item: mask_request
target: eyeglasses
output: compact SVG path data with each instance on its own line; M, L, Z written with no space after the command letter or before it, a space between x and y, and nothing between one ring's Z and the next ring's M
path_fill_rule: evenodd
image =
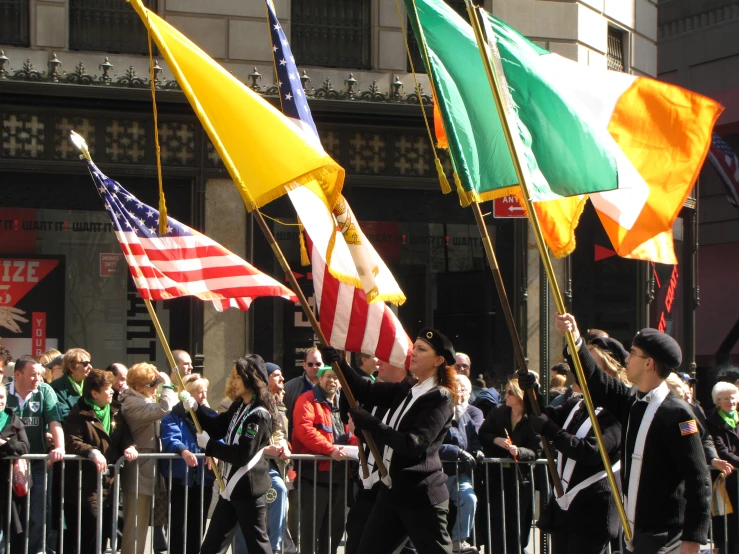
M640 357L638 358L647 359L651 357L638 354L633 348L631 350L630 348L629 355L631 356Z
M468 364L455 364L455 368L458 370L463 369L470 369L470 365Z
M305 364L309 367L318 367L322 366L322 363L318 362L305 362Z

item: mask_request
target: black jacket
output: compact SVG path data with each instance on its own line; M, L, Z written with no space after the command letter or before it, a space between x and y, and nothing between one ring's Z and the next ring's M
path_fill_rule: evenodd
M569 491L593 475L603 471L603 465L592 427L584 438L577 438L576 433L589 416L584 404L580 404L580 398L571 398L562 405L546 407L545 412L549 419L542 429L542 435L551 441L552 445L563 457L562 466L563 470L569 458L577 462L568 484ZM561 510L554 499L550 504L552 512L548 523L539 525L543 530L550 531L605 535L612 538L617 537L620 523L616 507L607 479L602 479L578 492L567 511ZM597 417L611 465L620 459L621 425L607 411L602 410ZM570 411L577 409L567 428L563 428Z
M687 403L670 392L656 412L645 443L635 518L635 532L676 534L682 532L681 539L703 544L707 542L710 518L711 484L702 443L698 431L682 435L681 424L696 419ZM600 370L588 350L584 347L579 349L579 355L594 404L608 410L627 432L622 435L622 487L627 492L631 459L625 459L626 454L633 452L639 427L648 404L637 399L627 386Z
M436 385L428 392L419 397L403 416L396 431L376 418L370 431L377 441L393 448L393 453L390 474L392 481L390 495L395 503L407 505L422 501L435 505L450 498L445 483L447 478L442 469L439 450L451 421L453 412L451 391ZM400 407L414 384L411 379L398 383L368 382L345 362L340 365L345 377L358 402L370 410L372 406L389 407L393 412Z
M6 529L7 507L6 503L11 486L12 474L11 467L12 461L3 459L9 456L21 456L30 453L30 445L22 420L7 406L4 411L9 417L4 429L0 429L0 437L7 442L0 447L0 507L0 528ZM20 523L16 502L12 502L11 508L14 521L16 525L14 532L21 532Z
M511 414L512 409L503 403L493 408L488 414L479 432L479 436L485 456L495 458L510 458L510 452L494 444L494 439L499 437L506 438L506 430L512 443L518 447L518 461L534 461L541 455L542 450L540 437L534 431L526 413L516 426L512 429Z
M736 429L732 429L721 417L716 408L709 416L707 420L707 426L708 430L713 437L714 442L719 458L732 464L735 469L739 469L739 435ZM735 510L737 505L737 473L733 472L726 480L726 488Z
M272 432L272 418L262 410L252 409L240 425L240 430L231 430L240 435L237 442L229 441L227 435L233 419L244 403L240 397L234 401L226 412L212 416L212 410L208 411L199 406L197 412L198 419L204 431L208 433L211 439L206 445L205 454L232 465L226 477L229 482L241 467L246 465L259 451L268 445ZM236 484L235 495L257 498L266 493L271 485L271 479L268 473L268 460L263 456L259 460ZM224 443L218 440L224 438Z

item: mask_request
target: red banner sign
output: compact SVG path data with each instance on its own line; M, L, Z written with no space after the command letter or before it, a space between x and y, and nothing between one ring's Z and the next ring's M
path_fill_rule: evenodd
M521 206L515 196L509 195L494 200L493 215L496 218L526 218L525 210Z
M32 355L37 358L46 350L46 312L32 312Z

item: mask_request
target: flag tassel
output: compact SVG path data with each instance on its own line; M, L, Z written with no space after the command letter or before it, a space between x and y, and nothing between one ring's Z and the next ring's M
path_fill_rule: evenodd
M456 170L453 175L454 180L456 187L457 192L460 200L460 205L463 207L467 207L471 204L470 195L465 191L463 187L459 176Z
M299 219L299 231L298 231L300 250L300 262L302 266L306 266L310 265L310 261L308 255L304 234L305 230L302 224Z
M435 163L439 179L440 180L441 190L443 194L449 194L451 191L451 187L445 173L440 160L437 156L435 159Z

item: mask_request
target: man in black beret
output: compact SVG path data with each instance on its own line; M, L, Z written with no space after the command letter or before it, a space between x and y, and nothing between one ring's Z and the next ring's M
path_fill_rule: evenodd
M710 520L711 484L696 419L688 404L669 390L664 380L682 363L681 348L671 336L651 328L640 330L634 338L626 362L626 376L638 388L634 395L628 387L599 368L583 342L574 317L570 314L556 316L556 328L563 336L568 330L573 333L593 403L611 413L622 424L622 470L621 477L624 506L634 536L628 549L639 554L672 553L697 554L701 544L707 543Z

